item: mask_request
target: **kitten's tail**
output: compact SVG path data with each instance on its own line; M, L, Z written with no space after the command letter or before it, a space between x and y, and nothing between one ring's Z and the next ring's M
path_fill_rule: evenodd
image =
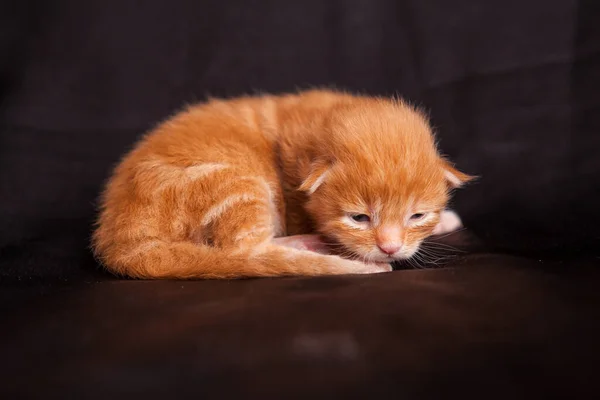
M311 276L318 275L360 274L390 271L390 267L381 265L367 264L330 255L325 255L271 244L261 251L251 251L235 252L187 242L178 242L148 241L126 252L115 252L111 251L97 252L101 261L110 272L135 278L148 279L227 279L246 277L269 277L299 275Z

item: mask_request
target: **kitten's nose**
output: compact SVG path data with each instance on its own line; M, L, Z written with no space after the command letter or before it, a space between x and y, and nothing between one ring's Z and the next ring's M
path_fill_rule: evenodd
M392 255L399 251L402 246L398 243L394 242L388 242L384 243L378 244L378 248L383 252L389 255Z

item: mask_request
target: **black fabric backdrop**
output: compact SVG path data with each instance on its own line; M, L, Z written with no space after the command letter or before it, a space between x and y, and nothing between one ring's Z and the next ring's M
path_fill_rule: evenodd
M87 248L98 193L111 168L142 132L189 101L202 100L207 94L229 96L256 91L282 92L319 84L375 94L399 94L429 109L443 150L466 172L482 176L479 182L458 193L454 203L472 232L498 251L548 257L597 256L600 192L600 135L600 26L600 1L520 0L425 0L269 1L163 0L133 1L3 1L0 16L0 277L71 277L97 268Z

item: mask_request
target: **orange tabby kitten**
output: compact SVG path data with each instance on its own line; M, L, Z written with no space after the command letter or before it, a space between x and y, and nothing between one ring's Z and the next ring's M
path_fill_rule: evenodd
M229 278L261 276L348 274L391 271L390 261L412 257L425 237L461 226L457 214L445 210L450 190L470 180L469 176L456 170L438 154L428 121L421 113L401 101L320 90L312 90L297 94L216 100L193 106L164 122L148 135L128 154L117 168L104 193L101 212L93 240L95 253L107 269L117 274L140 278Z

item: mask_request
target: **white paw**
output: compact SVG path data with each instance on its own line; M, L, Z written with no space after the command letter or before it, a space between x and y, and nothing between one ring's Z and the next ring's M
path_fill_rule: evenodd
M341 263L337 265L343 267L337 271L342 274L368 274L390 272L392 271L392 265L385 263L365 263L361 261L354 260L340 259Z
M463 225L461 220L457 213L453 211L449 210L443 210L440 215L440 221L436 226L433 231L433 235L438 235L454 231L462 227Z
M373 268L371 273L378 273L389 272L393 271L392 265L388 263L377 263L379 264L375 264L371 267Z
M366 268L362 269L363 270L359 273L368 274L378 273L391 272L393 267L389 264L385 263L368 263L370 264L365 264Z

